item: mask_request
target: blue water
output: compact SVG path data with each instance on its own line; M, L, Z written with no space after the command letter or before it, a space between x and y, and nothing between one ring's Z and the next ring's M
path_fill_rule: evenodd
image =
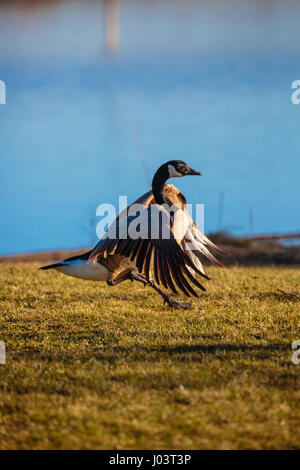
M123 0L119 6L119 48L112 53L105 38L105 5L101 1L82 1L27 3L1 2L0 7L0 79L7 83L7 105L0 105L0 200L1 208L0 254L86 246L96 241L96 207L103 202L117 203L118 195L127 195L130 202L149 189L149 183L141 155L141 146L150 176L159 165L170 159L182 159L204 173L202 177L173 180L191 202L205 203L205 231L226 229L238 234L299 231L300 107L291 103L291 83L300 78L300 1L156 1L150 2Z

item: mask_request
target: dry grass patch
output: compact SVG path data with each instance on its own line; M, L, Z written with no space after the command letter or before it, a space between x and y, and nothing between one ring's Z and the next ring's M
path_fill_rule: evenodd
M223 449L249 449L300 448L299 406L300 402L300 367L291 362L291 342L300 338L300 299L276 291L280 288L287 292L299 292L299 271L295 268L255 268L233 267L225 270L209 269L213 280L207 284L207 292L194 301L192 311L172 311L148 288L128 282L115 288L65 277L56 272L39 272L37 264L0 265L0 337L7 345L7 364L0 366L0 449L152 449L186 449L190 448Z

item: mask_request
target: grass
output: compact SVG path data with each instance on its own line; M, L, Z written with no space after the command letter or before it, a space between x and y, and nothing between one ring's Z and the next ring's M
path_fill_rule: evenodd
M294 449L300 447L300 366L291 362L291 343L300 337L300 300L275 291L278 287L290 292L299 290L299 270L292 268L232 267L228 269L209 269L213 280L207 284L208 291L193 301L192 311L173 311L162 305L161 298L150 289L127 282L114 288L65 277L56 272L41 272L35 263L0 265L0 340L5 341L7 349L6 365L0 365L0 449L234 449Z

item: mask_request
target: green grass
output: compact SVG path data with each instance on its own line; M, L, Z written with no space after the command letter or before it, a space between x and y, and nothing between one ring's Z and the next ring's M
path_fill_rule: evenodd
M113 288L101 283L93 283L65 277L56 272L40 272L37 264L0 265L0 337L7 345L7 364L0 366L0 449L192 449L300 448L300 366L291 362L291 342L300 338L300 300L276 292L277 287L291 292L299 290L299 270L290 267L209 269L213 280L207 283L207 292L193 302L192 311L173 311L163 305L160 297L150 289L128 282Z

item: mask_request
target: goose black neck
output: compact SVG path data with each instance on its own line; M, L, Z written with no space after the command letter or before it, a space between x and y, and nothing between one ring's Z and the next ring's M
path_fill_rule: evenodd
M166 202L164 198L164 187L165 183L169 177L168 168L163 165L158 169L153 178L152 185L152 190L156 203L160 205L164 204Z

